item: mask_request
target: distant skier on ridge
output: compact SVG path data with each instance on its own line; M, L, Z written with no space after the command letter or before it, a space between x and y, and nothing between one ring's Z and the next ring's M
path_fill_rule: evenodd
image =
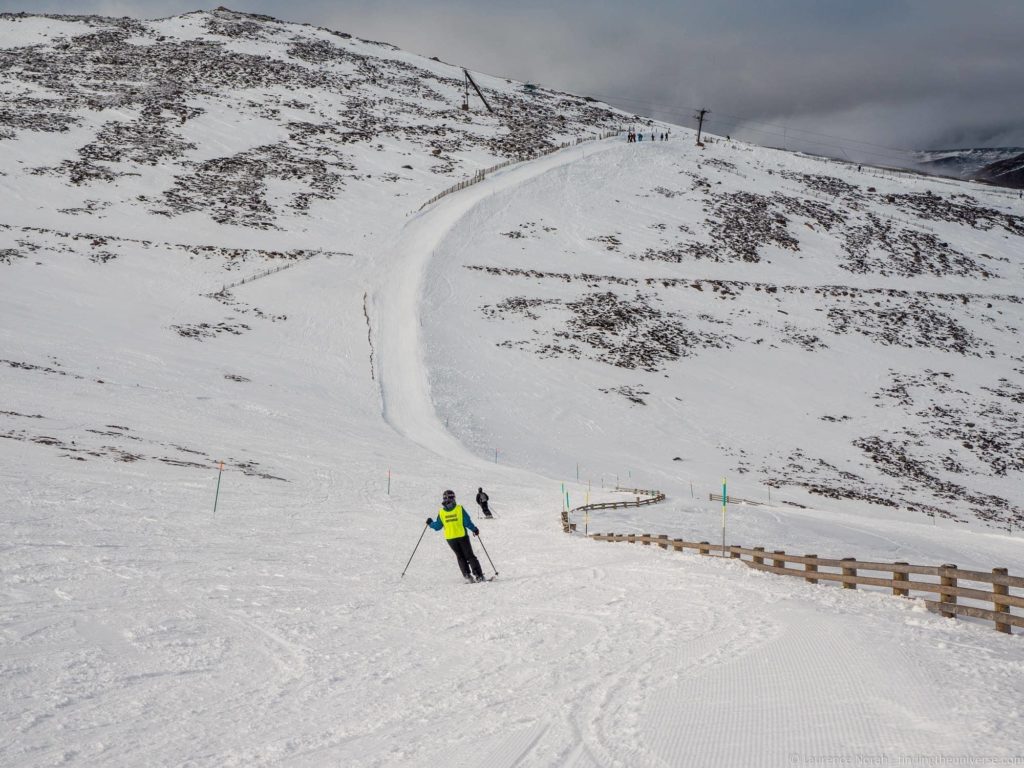
M480 563L473 551L467 530L478 536L479 531L461 505L456 504L455 493L451 490L445 490L442 499L442 507L438 512L438 519L427 518L426 524L438 532L443 529L447 542L457 557L459 568L467 582L486 581Z
M476 502L481 508L484 517L490 519L494 517L488 507L489 497L483 490L482 487L480 487L476 496Z

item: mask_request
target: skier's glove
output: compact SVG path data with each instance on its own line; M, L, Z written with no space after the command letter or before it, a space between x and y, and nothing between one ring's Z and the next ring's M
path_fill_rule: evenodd
M479 535L479 531L477 530L478 531L473 531L473 535L476 537L480 536Z
M426 521L426 525L430 526L433 522L433 519L431 518L427 518Z

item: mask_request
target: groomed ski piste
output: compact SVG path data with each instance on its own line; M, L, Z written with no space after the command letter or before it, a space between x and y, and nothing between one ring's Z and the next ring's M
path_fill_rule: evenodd
M796 440L838 468L851 461L828 430L802 432L823 411L867 428L895 426L891 411L875 418L871 390L841 358L855 354L866 379L892 363L837 344L822 374L787 347L754 359L713 352L682 358L683 372L611 367L594 358L552 355L535 317L515 321L514 339L540 336L539 348L506 346L508 319L482 312L524 289L482 286L480 268L548 270L553 273L766 281L765 264L622 265L607 235L628 243L627 218L597 198L606 192L635 217L656 177L676 162L693 172L710 157L734 164L749 186L758 165L854 178L853 171L774 151L715 143L702 152L686 137L654 145L597 140L512 166L417 213L418 198L364 204L268 231L222 229L197 212L169 222L117 214L81 226L150 240L103 243L112 258L91 261L61 228L19 235L46 243L35 259L2 265L0 519L3 529L0 682L4 703L0 764L14 766L639 766L924 765L956 760L1010 765L1024 754L1024 653L1021 637L928 613L920 602L779 578L727 560L595 542L560 532L563 482L573 502L615 498L613 483L666 490L665 504L591 515L590 531L644 531L713 540L719 531L717 504L707 502L734 447L749 465ZM776 492L805 506L732 507L729 542L829 555L1021 569L1024 538L958 512L963 521L846 498L823 498L791 484ZM441 533L427 531L403 578L399 575L448 487L471 512L499 575L491 584L465 585ZM958 292L1020 295L1021 266L1004 234L935 224L953 245L992 255L1001 279L959 275ZM230 273L215 259L159 244L180 243L321 251L285 269L220 292L223 286L276 264L245 259ZM997 339L1021 325L1016 303L998 304L1000 322L976 321L970 338L1013 356ZM12 225L45 223L40 201L4 178ZM947 364L957 376L992 385L1014 362L979 357ZM750 426L751 413L795 399L813 417L785 432L798 413L767 413L765 427ZM1020 501L1019 475L988 480L980 463L972 468L988 493ZM508 250L540 232L567 240L533 253ZM919 193L933 182L870 178L858 182ZM943 349L898 350L910 367L927 368ZM836 273L821 257L803 284L831 284ZM484 521L472 499L479 485L489 493L497 519ZM853 279L862 289L908 286L889 276ZM738 494L752 497L764 487L733 472ZM556 307L570 296L544 286L539 298ZM825 253L824 236L814 229L805 252ZM939 293L944 280L925 275L915 287ZM765 400L747 407L755 373ZM683 208L681 221L698 230L702 218ZM225 467L213 512L219 460ZM526 238L503 236L522 223Z
M240 396L164 349L158 355L189 382L183 389L112 378L108 402L94 397L67 408L114 409L144 432L170 421L182 433L202 433L208 417L237 432L219 446L276 466L291 482L237 485L227 474L216 517L210 512L216 472L190 474L187 483L172 469L46 461L33 447L5 451L4 485L8 488L3 673L7 702L4 764L598 766L779 764L831 755L1018 755L1022 748L1020 639L931 615L912 601L799 584L718 560L592 543L557 532L558 479L487 462L447 433L430 401L418 315L424 283L436 284L430 255L480 206L502 205L502 196L586 159L618 159L633 147L610 142L566 151L500 173L416 215L358 280L333 260L314 260L245 287L242 297L290 315L279 335L249 348L217 351L223 370L251 371L258 354L261 382ZM82 298L37 332L36 341L75 340L61 351L68 369L91 377L120 361L157 353L127 325L75 336L102 287L143 309L175 275L171 269L147 285L90 285L78 275ZM429 532L404 578L397 576L444 488L453 487L470 510L477 485L487 486L499 519L477 522L501 576L493 584L464 586L440 535ZM1010 538L907 523L890 529L850 516L832 538L853 551L877 550L876 537L932 561L956 551L962 565L1015 561L1021 543ZM361 305L338 300L339 285L364 279L369 287L377 378L372 380ZM802 515L771 511L786 533L810 537ZM22 308L43 303L25 284Z

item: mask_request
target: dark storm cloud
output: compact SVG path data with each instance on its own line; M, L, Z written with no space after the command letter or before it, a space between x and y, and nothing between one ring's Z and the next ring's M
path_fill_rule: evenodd
M1024 2L929 0L761 0L590 2L575 0L560 3L446 0L442 2L307 0L249 0L235 8L342 30L479 70L575 92L605 97L615 105L688 125L694 107L711 108L709 128L764 143L880 161L899 157L888 148L1024 144L1024 56L1020 52L1024 29ZM0 0L3 9L160 17L195 9L191 2L51 0L21 4Z

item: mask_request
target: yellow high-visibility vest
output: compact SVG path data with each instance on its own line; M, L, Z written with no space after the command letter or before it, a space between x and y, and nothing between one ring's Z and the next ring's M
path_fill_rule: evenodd
M438 518L443 522L445 538L450 539L458 538L466 536L466 531L463 521L463 509L461 505L457 505L451 510L440 509L438 513Z

